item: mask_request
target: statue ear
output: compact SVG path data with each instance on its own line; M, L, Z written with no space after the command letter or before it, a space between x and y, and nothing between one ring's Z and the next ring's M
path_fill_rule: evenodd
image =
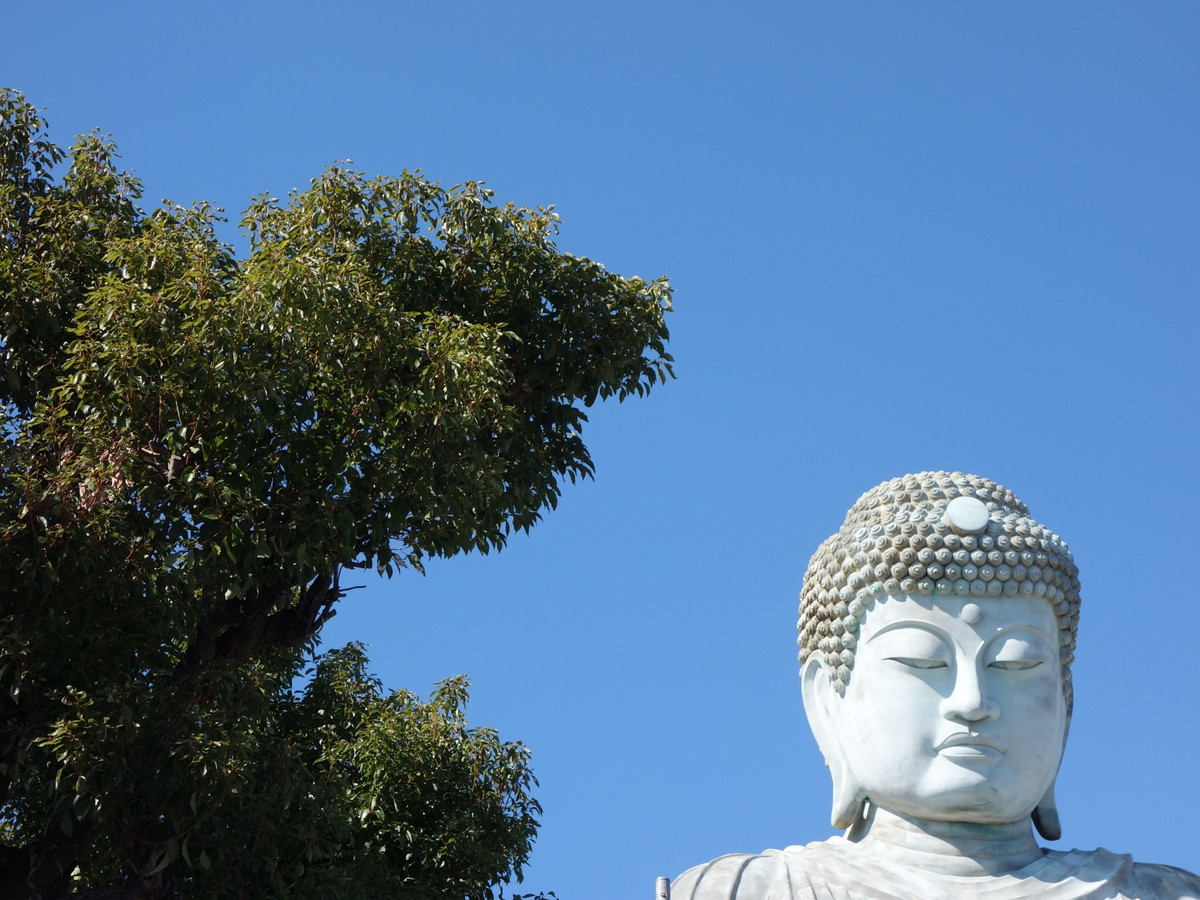
M847 829L861 816L864 802L866 798L849 768L839 738L837 705L842 699L823 661L813 653L806 662L801 673L803 702L809 725L831 775L833 786L833 800L830 823L836 828Z
M1032 814L1033 821L1037 830L1042 837L1048 840L1058 840L1062 833L1061 825L1055 797L1055 783L1052 781L1050 786Z
M1042 798L1033 811L1032 818L1038 833L1047 840L1057 840L1061 838L1062 831L1060 819L1055 796L1057 773ZM1068 710L1064 731L1064 749L1071 722L1070 713Z

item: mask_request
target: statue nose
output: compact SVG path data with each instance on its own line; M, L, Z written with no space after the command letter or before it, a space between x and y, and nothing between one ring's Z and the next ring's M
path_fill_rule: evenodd
M951 694L942 701L941 708L943 716L949 719L970 723L998 719L1000 711L998 705L987 697L981 677L973 666L964 666L960 668Z

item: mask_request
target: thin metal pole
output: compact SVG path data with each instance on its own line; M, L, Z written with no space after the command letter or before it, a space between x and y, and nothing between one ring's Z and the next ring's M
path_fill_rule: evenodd
M666 877L658 877L656 880L656 900L670 900L670 880Z

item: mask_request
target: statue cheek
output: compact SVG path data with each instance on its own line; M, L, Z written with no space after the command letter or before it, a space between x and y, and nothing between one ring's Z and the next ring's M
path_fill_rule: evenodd
M1066 718L1066 709L1060 679L1048 676L1039 679L1027 690L1020 693L1030 708L1030 713L1042 722L1053 722L1061 728L1065 726Z
M1064 748L1067 726L1067 714L1060 683L1057 678L1038 678L1014 691L1009 703L1002 705L1000 723L1005 726L1015 746L1024 748L1030 768L1046 769L1050 779L1057 769Z

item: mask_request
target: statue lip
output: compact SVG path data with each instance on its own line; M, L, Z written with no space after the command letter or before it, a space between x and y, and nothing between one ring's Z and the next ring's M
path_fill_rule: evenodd
M995 738L985 733L957 732L946 738L934 748L936 752L952 751L945 755L956 757L995 758L1006 752L1006 747Z

